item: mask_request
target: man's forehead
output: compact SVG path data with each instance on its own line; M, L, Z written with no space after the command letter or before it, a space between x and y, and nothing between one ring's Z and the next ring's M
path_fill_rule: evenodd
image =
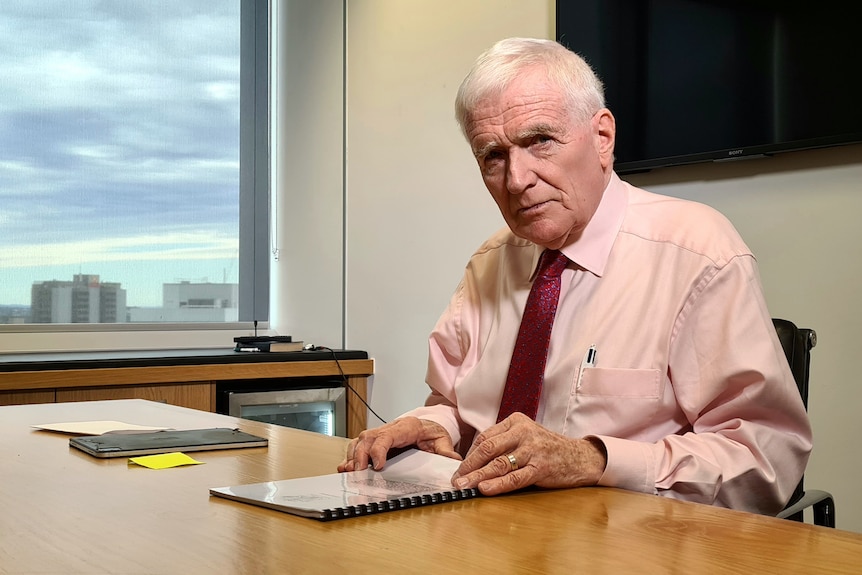
M494 110L486 109L481 113L474 115L468 129L468 137L474 147L487 145L492 142L510 141L514 142L539 135L565 132L572 118L560 103L539 99L530 99L529 102L500 107Z
M501 91L493 92L478 100L471 113L471 124L475 127L491 128L495 126L509 127L517 124L534 122L536 117L544 117L547 121L552 119L560 121L567 115L568 103L562 91L545 78L540 81L525 81L529 79L516 79Z

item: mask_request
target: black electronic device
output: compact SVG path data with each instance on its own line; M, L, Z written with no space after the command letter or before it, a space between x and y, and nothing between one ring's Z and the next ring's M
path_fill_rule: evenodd
M270 343L274 342L285 343L292 343L292 336L238 336L233 338L233 340L236 344L251 345L257 343Z
M621 174L675 165L766 156L781 152L862 142L862 78L857 69L862 56L857 20L850 4L831 0L808 4L780 0L556 0L556 39L588 60L605 84L606 103L617 120L615 169Z
M81 436L70 438L70 445L98 458L112 458L176 452L229 449L267 446L269 440L236 429L222 428L183 430L173 430L139 433L110 433L94 436Z

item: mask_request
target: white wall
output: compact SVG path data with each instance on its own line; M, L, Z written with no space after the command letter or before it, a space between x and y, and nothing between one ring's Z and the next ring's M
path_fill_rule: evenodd
M278 259L271 259L272 281L270 327L276 332L310 343L336 348L343 347L344 177L344 75L343 8L341 0L286 0L275 5L279 40L275 76L276 144L275 197L273 202L276 224L272 236L272 244L278 251Z
M372 351L378 363L374 395L374 409L387 420L424 401L428 391L424 384L428 334L453 292L469 256L482 241L504 223L489 195L485 192L474 160L454 121L454 93L476 56L499 38L512 35L547 36L551 25L550 0L518 0L421 2L408 0L349 0L348 5L348 123L347 344Z

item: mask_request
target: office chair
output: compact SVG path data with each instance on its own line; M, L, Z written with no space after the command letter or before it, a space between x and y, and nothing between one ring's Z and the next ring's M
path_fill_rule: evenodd
M806 409L808 408L808 396L810 351L816 344L816 331L806 328L798 328L793 322L783 319L773 318L773 322L799 390ZM804 509L813 508L813 524L835 528L835 506L833 497L830 493L818 490L805 490L803 477L797 486L787 506L777 516L781 518L802 522Z

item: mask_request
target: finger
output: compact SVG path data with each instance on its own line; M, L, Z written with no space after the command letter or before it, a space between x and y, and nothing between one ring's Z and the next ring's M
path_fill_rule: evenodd
M536 425L534 421L525 415L519 412L515 412L503 420L486 429L475 438L473 444L468 451L467 458L474 451L480 448L483 443L487 441L496 441L499 436L504 435L510 432L518 432L522 437L524 430Z
M375 470L381 470L386 462L390 449L409 445L415 441L417 420L404 418L396 420L371 432L362 432L359 437L360 441L355 459L356 465L355 469L366 469L370 463Z
M464 459L459 452L455 450L450 437L446 434L445 436L419 441L415 445L418 449L444 456L450 458L460 460Z
M453 482L455 486L462 489L480 486L484 482L491 480L498 479L513 472L512 465L507 457L501 455L492 459L485 465L473 471L462 474L457 473L453 478ZM467 461L465 461L458 470L461 471Z
M356 439L351 442L353 449L350 459L352 463L351 471L363 469L367 468L370 460L369 452L373 447L376 442L377 438L376 432L373 433L367 430L362 432Z
M513 433L506 433L485 438L480 442L473 446L457 470L455 477L467 475L487 466L494 463L495 458L498 458L514 451L520 445L520 440L517 434ZM509 464L507 458L504 463L502 460L496 463L503 468L508 468Z
M511 428L511 423L508 418L486 429L477 436L468 451L466 457L470 457L473 452L478 449L481 444L487 441L492 440L507 431Z
M357 469L365 469L370 463L374 470L381 470L385 464L389 450L393 447L393 436L380 434L376 439L368 451L367 458L362 466Z
M339 472L352 471L353 469L353 462L355 447L358 439L352 439L349 443L346 449L344 458L341 463L338 464L337 469Z
M492 496L517 490L532 484L531 474L528 469L521 469L516 471L508 473L502 476L493 478L480 482L477 486L479 490L483 495Z
M453 449L450 442L449 446L435 444L433 452L437 454L442 455L449 458L454 459L461 461L464 459L461 454Z
M450 458L460 460L464 458L455 450L448 436L444 438L439 438L432 440L420 441L415 445L418 449Z

